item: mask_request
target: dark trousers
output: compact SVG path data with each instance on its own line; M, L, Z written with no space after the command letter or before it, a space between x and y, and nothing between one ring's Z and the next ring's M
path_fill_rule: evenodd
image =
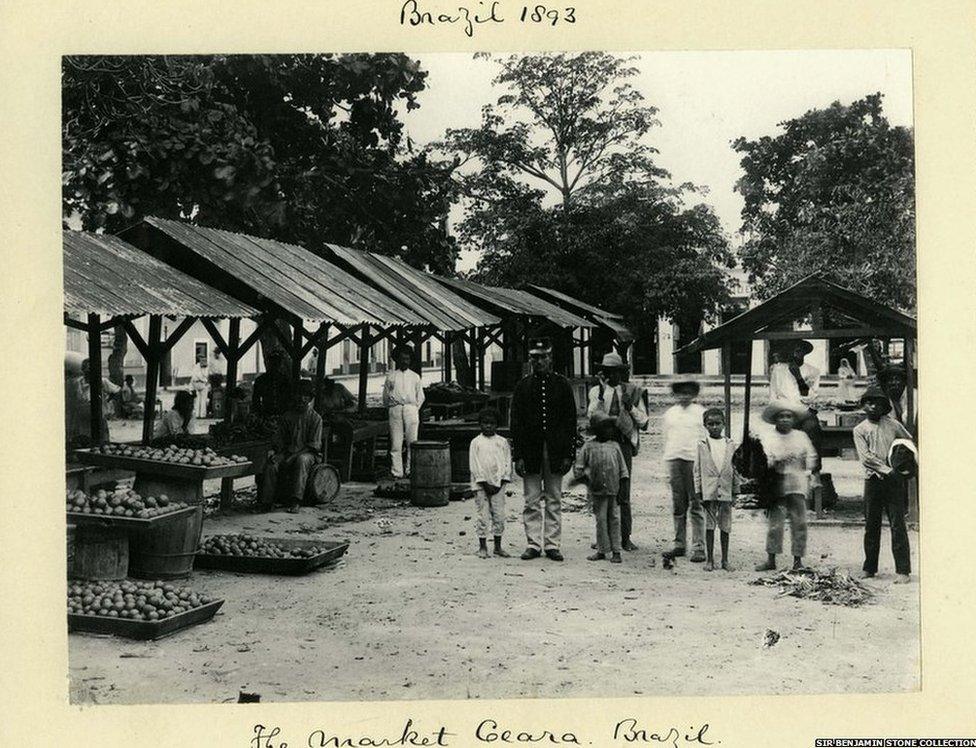
M816 471L820 472L822 461L823 439L823 431L816 411L810 408L806 415L799 422L799 428L807 434L817 454L817 466Z
M621 542L626 545L630 542L632 527L631 496L631 477L620 480L618 493L616 500L619 505ZM632 471L633 448L628 439L625 443L621 443L621 450L624 456L624 460L629 477Z
M883 477L873 477L866 479L864 489L864 499L866 523L864 539L865 560L863 570L869 573L877 573L881 541L882 517L886 512L890 526L892 551L895 563L895 569L898 574L910 574L910 549L905 517L907 509L907 497L904 480L895 472Z

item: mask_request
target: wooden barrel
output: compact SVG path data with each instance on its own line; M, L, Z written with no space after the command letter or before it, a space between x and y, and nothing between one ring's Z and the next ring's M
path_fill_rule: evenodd
M329 502L338 494L341 482L338 470L333 466L327 463L319 463L313 467L309 476L306 489L306 503L310 505L317 505Z
M411 501L414 506L430 507L449 505L451 485L451 460L450 447L447 442L418 441L411 444Z
M140 530L132 534L129 565L130 576L148 579L170 579L187 577L191 574L195 555L201 539L203 519L203 504L195 506L195 511L172 517L149 530Z
M88 525L77 527L74 536L74 544L73 559L68 563L73 578L84 580L99 581L117 580L126 578L129 565L129 541L125 531L113 528Z

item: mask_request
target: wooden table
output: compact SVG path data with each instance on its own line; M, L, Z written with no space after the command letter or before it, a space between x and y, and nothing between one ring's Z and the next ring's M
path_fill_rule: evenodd
M105 454L88 450L76 450L73 454L77 461L83 464L132 471L137 476L133 489L144 496L157 496L164 494L172 500L195 504L201 503L203 499L203 484L205 480L239 477L253 473L254 468L251 462L222 466L203 466Z
M352 479L368 481L375 479L375 457L376 445L378 438L389 436L389 421L349 420L348 425L337 428L337 424L330 424L330 437L327 443L326 456L327 462L335 467L339 471L340 481L346 482ZM358 444L362 459L354 460Z

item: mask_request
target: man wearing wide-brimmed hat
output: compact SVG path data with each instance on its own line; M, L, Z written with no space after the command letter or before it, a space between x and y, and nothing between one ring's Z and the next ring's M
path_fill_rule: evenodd
M864 495L866 523L864 541L865 559L863 569L865 577L872 577L877 573L880 550L882 515L887 514L890 526L892 550L898 582L908 582L910 573L910 550L905 518L907 510L907 493L904 478L890 465L888 457L896 440L906 440L910 445L911 437L904 425L891 416L891 401L888 393L878 387L871 387L861 396L861 405L867 418L853 429L854 443L865 472Z
M796 340L777 347L774 353L782 362L782 376L776 376L773 371L777 366L771 367L769 380L770 392L770 401L784 401L793 403L800 408L796 426L807 434L817 454L817 462L811 487L818 488L822 456L822 431L817 412L817 404L821 373L819 369L805 362L805 357L813 351L813 346L808 340Z
M611 352L605 355L597 368L600 382L589 390L588 416L592 418L596 413L602 413L615 419L615 438L621 446L629 477L620 481L617 501L620 506L622 547L631 552L638 548L631 540L632 526L631 498L632 460L639 450L641 429L647 425L649 419L643 387L622 380L628 367L619 354Z
M575 456L575 442L577 430L576 403L571 385L566 377L552 371L552 346L550 338L536 335L529 339L529 351L532 373L520 380L513 393L510 414L510 427L516 472L523 477L524 501L523 519L528 545L521 558L526 561L537 558L544 553L550 560L563 561L560 549L561 533L561 501L563 476L572 466Z
M321 457L323 424L322 417L313 409L314 385L310 380L301 380L294 392L292 403L288 410L279 418L262 479L259 504L269 509L276 500L286 505L290 513L296 513L305 496L307 483L313 467Z
M908 414L907 393L907 373L904 365L888 363L877 374L877 379L880 387L888 397L891 408L890 415L911 431L915 431L918 409L917 391L913 390L913 397L914 414ZM914 381L917 383L917 376Z

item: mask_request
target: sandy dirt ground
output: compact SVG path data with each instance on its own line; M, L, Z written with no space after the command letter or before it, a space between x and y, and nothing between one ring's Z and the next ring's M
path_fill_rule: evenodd
M80 634L69 635L70 699L75 703L145 703L236 702L240 691L260 694L262 701L314 701L659 695L705 695L907 691L919 688L919 581L895 586L887 527L883 535L881 573L869 583L877 597L862 608L847 608L780 596L771 588L750 585L763 552L765 520L760 511L735 509L731 545L732 572L708 572L682 558L671 572L662 568L660 555L672 538L670 499L661 459L658 408L635 465L634 511L636 552L626 554L622 565L586 561L595 528L576 488L566 497L563 527L564 562L518 560L523 544L520 485L509 496L505 543L512 559L477 559L473 500L453 502L447 507L429 510L371 496L373 486L347 484L333 506L259 515L243 510L207 517L204 534L245 531L257 534L349 540L349 552L336 566L298 578L198 571L191 586L227 601L214 620L154 643ZM861 562L862 529L856 523L860 479L856 462L827 460L845 504L826 522L810 526L808 565L857 572ZM781 634L777 645L762 647L767 628ZM909 533L916 571L918 535Z

